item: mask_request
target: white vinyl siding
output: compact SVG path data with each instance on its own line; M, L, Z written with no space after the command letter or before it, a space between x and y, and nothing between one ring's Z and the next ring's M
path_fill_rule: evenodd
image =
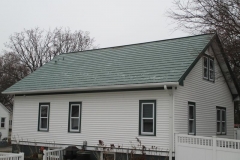
M40 142L54 142L56 144L65 144L82 145L83 141L87 141L87 146L96 146L99 140L103 141L105 145L115 144L115 147L119 145L124 148L131 148L130 140L134 145L137 145L136 137L138 137L147 148L151 148L151 146L155 146L159 148L168 149L169 147L169 110L172 98L165 90L150 90L148 91L135 91L113 92L86 93L78 94L41 95L31 96L15 96L14 112L13 117L13 130L12 135L18 136L24 140ZM156 136L139 136L139 100L156 100L156 127ZM69 133L68 130L69 108L69 103L82 101L81 128L81 133ZM38 103L43 101L50 102L51 106L49 125L49 132L37 132L36 129L38 121L37 115L38 111Z
M216 106L226 107L226 135L219 135L217 136L228 138L233 138L234 112L234 105L231 93L228 87L219 67L217 61L214 61L215 74L216 76L214 83L213 83L202 78L203 73L202 64L202 60L200 59L188 75L184 81L184 86L179 86L175 92L175 107L174 111L175 111L174 115L175 131L184 134L188 134L188 122L187 124L188 116L188 111L187 107L188 101L195 102L197 107L196 108L196 135L203 136L216 136L216 131L217 127L216 122ZM215 59L212 54L210 49L207 54Z

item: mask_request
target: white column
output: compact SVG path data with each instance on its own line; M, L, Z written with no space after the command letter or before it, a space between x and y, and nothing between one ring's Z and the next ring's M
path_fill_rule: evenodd
M47 160L47 154L45 148L43 151L43 160Z
M21 160L24 160L24 153L22 152L18 153L21 155Z

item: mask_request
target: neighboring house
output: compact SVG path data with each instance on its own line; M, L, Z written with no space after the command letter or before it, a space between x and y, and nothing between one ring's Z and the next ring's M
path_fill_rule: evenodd
M136 136L141 140L141 144L152 150L157 148L163 152L170 151L168 156L174 155L174 133L207 136L216 136L234 139L234 101L239 95L239 90L230 70L217 35L207 34L159 41L78 52L59 55L39 69L3 92L3 94L14 94L13 136L19 136L23 145L35 144L46 147L53 143L58 146L71 145L82 145L83 141L87 141L88 150L95 146L102 140L106 146L114 145L127 150L132 148L131 141L135 146Z
M9 132L9 122L10 112L4 105L0 103L0 131L2 135L0 139L0 141L4 138L8 138Z

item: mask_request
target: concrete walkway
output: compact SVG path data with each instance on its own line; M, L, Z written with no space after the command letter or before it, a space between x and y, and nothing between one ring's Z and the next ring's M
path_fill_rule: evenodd
M11 154L12 150L12 146L8 146L6 147L0 147L0 152L10 152Z

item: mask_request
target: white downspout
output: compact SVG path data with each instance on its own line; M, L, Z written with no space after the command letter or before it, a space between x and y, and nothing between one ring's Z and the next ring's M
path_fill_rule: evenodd
M175 114L174 116L175 110L175 87L172 87L172 151L175 152Z
M169 96L170 100L169 111L169 160L172 160L173 144L173 138L172 140L173 136L173 99L170 98L173 94L173 90L171 93L167 88L167 85L164 85L164 91L165 89L168 93L170 97ZM174 86L171 87L174 88Z

